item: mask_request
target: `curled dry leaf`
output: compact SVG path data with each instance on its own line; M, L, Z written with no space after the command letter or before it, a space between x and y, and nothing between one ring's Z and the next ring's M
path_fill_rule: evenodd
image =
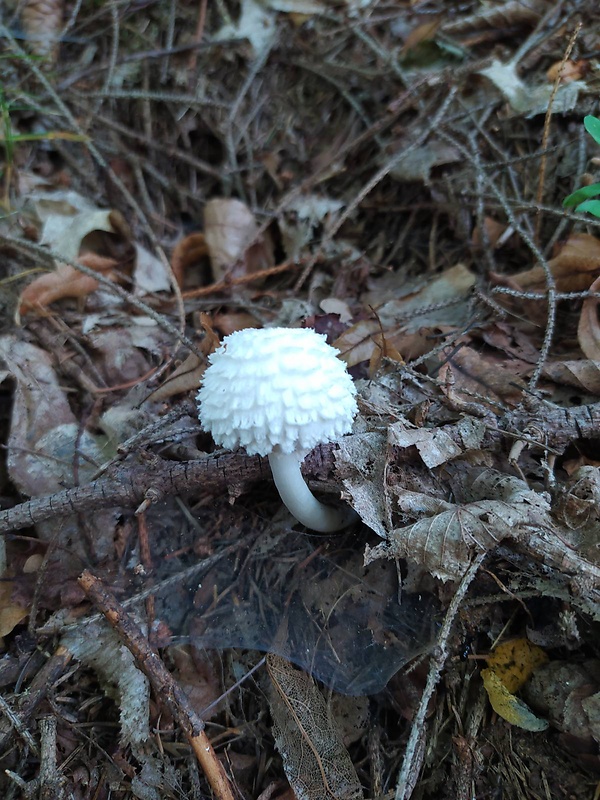
M549 362L544 366L543 375L552 379L555 383L573 387L590 395L600 396L600 363L594 360L583 360Z
M219 282L226 277L231 278L238 277L264 269L274 265L273 249L268 238L257 238L259 229L253 214L243 202L235 199L216 198L207 202L204 210L205 240L211 261L214 281Z
M204 234L200 233L192 233L181 240L177 243L172 253L171 262L172 269L179 286L182 287L184 284L186 272L192 265L197 263L201 259L207 256L209 251Z
M496 713L512 725L531 732L540 732L548 729L548 722L537 717L528 706L508 690L494 671L490 669L481 670L481 676L492 707Z
M584 300L581 311L578 327L578 339L580 347L589 360L600 362L600 327L598 319L598 306L599 302L597 298L589 297ZM600 292L600 278L597 278L590 286L590 292Z
M63 20L64 0L25 0L21 9L21 20L22 26L32 52L39 56L46 58L52 63L56 62L59 41Z
M552 83L559 79L562 85L577 80L581 80L590 71L590 61L583 59L577 61L569 60L565 62L561 61L556 62L547 70L546 75L547 80Z
M86 297L97 289L100 283L94 278L82 273L75 268L67 264L60 264L53 272L45 274L37 278L25 288L21 296L18 314L23 315L30 313L44 313L49 305L57 301L68 297L75 298L82 298ZM91 253L85 253L79 259L80 263L102 274L106 277L112 277L112 271L117 267L117 262L113 259L104 257Z
M474 470L460 478L465 485L463 504L454 504L430 496L422 492L409 491L399 486L390 487L397 495L397 510L406 518L418 519L415 523L392 530L386 542L374 547L366 547L365 563L370 563L380 557L409 559L415 561L443 581L460 579L469 565L475 553L488 551L505 539L517 539L533 528L552 528L549 503L543 496L529 489L524 481L506 476L494 470L486 469L480 471Z

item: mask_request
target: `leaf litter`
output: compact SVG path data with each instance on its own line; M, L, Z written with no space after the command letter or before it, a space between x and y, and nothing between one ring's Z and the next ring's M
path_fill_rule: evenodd
M64 796L183 797L255 797L473 797L500 791L510 797L590 797L599 768L597 628L600 619L597 282L600 266L594 219L563 211L563 199L598 183L596 145L580 134L595 91L595 10L590 3L549 15L542 3L497 2L487 7L385 7L367 0L330 7L318 2L186 4L94 8L27 0L0 17L7 56L2 62L3 180L1 319L3 455L2 470L3 593L0 599L3 794ZM258 460L216 452L196 420L193 399L207 362L222 337L240 328L303 324L327 334L357 381L361 413L352 434L307 456L304 475L325 500L351 503L363 525L337 538L293 530ZM508 684L489 661L515 640L545 652L523 684ZM93 596L108 623L96 619L77 578L87 566L112 597ZM156 691L156 678L165 663L179 688ZM150 654L128 634L127 620L141 625ZM46 656L36 675L26 672L39 650ZM189 720L206 721L204 740ZM181 757L195 751L201 769Z

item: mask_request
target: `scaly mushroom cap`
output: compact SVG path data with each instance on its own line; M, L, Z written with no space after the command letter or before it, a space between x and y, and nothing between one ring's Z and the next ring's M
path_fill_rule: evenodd
M358 410L355 397L356 390L343 362L337 357L338 351L326 343L325 337L310 329L269 328L241 330L226 337L221 346L209 358L210 365L205 373L202 386L197 396L200 420L204 429L211 433L216 443L228 449L244 447L249 455L258 454L264 456L272 452L304 454L318 444L335 440L351 430L353 420Z

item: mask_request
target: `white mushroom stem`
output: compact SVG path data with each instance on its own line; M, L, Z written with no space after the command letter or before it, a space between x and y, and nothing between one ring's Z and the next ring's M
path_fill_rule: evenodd
M348 526L358 519L358 515L349 507L338 509L323 504L316 499L307 485L301 473L300 466L303 457L296 453L287 454L279 453L272 453L268 456L275 484L279 492L281 499L292 515L301 523L309 529L324 533L336 531Z

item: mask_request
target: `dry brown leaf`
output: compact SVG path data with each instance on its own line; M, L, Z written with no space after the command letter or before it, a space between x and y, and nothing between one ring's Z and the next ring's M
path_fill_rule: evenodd
M580 744L579 752L587 752L581 747L587 738L592 746L590 752L597 753L597 743L600 739L600 661L591 658L581 663L575 663L572 659L568 661L552 661L538 668L524 689L525 697L532 706L549 718L553 725L562 731L576 737Z
M309 675L295 668L280 656L269 654L266 659L271 685L269 700L273 722L273 732L276 745L282 757L285 772L298 800L362 800L363 796L361 785L349 755L343 744L340 732L329 705Z
M153 402L161 402L175 395L190 392L197 391L203 374L206 368L206 361L201 361L195 353L190 353L186 358L148 398ZM205 334L200 346L203 355L207 356L214 352L220 344L219 337L213 327L213 322L209 314L201 312L199 318L201 327Z
M483 221L486 236L485 237L487 243L490 247L494 248L507 229L507 225L494 219L493 217L486 216ZM473 231L471 240L473 248L477 250L483 247L484 243L484 237L479 226L476 226Z
M408 33L401 51L402 56L406 55L420 43L433 40L439 28L442 21L440 17L420 24Z
M63 23L64 0L25 0L21 9L21 22L32 52L37 55L48 59L50 63L54 63L57 59L60 34Z
M236 199L215 198L207 202L204 211L205 240L210 258L215 282L221 282L225 277L234 278L274 266L273 248L267 237L257 239L259 229L253 214L244 203Z
M3 581L0 584L0 638L6 636L20 623L27 617L29 610L13 603L12 600L13 586L14 582L11 580L6 580L6 574Z
M578 327L578 339L580 347L588 359L593 361L600 362L600 327L598 319L598 308L599 302L597 298L589 297L583 301ZM590 287L590 292L600 292L600 277L594 281Z
M473 402L474 396L479 395L476 402L483 403L482 397L496 402L500 400L509 403L518 403L522 398L522 382L518 375L529 371L532 365L524 363L515 358L508 361L498 358L496 354L479 352L472 347L464 346L456 349L439 370L439 378L447 383L441 387L443 392L455 402ZM446 357L442 354L439 359L444 361Z
M549 82L554 83L560 76L560 83L565 84L577 80L581 80L590 71L590 61L583 59L577 61L571 60L555 62L546 72L546 77Z
M595 237L585 233L574 233L568 239L558 254L547 263L556 282L556 287L559 292L579 292L588 290L591 284L596 278L600 272L600 241ZM537 266L529 270L510 276L509 282L521 290L534 291L546 291L546 281L545 274L541 266Z
M0 359L5 365L14 382L7 463L10 478L21 494L28 496L51 494L74 484L76 479L83 484L105 459L94 437L86 431L82 431L71 409L65 393L51 365L51 357L44 351L14 336L2 336L0 340ZM76 566L77 574L81 571L81 558L89 558L90 544L81 533L79 519L74 516L56 518L36 525L36 532L42 541L53 541L56 546L56 557L66 569L68 564ZM114 550L113 533L116 510L99 510L94 513L94 524L98 533L93 542L94 550L99 559L105 557Z
M35 313L44 314L49 304L68 297L75 298L82 298L86 297L97 289L99 284L96 279L81 272L68 264L60 264L53 272L43 274L26 287L21 296L19 307L19 314ZM79 259L80 263L102 274L106 277L112 277L112 271L117 266L117 262L113 259L100 256L93 253L85 253Z
M211 720L220 709L217 701L221 695L220 681L215 666L215 653L204 650L201 651L186 645L170 646L169 653L174 663L174 676L178 684L182 688L194 710L205 720ZM211 706L210 710L206 712L207 706Z
M600 395L600 362L588 360L575 360L571 361L550 362L545 365L543 371L544 376L550 378L557 383L575 387L592 395Z
M177 243L173 251L171 259L171 264L173 272L180 287L184 286L185 274L188 268L203 258L207 256L209 251L204 234L200 233L192 233L181 240Z

